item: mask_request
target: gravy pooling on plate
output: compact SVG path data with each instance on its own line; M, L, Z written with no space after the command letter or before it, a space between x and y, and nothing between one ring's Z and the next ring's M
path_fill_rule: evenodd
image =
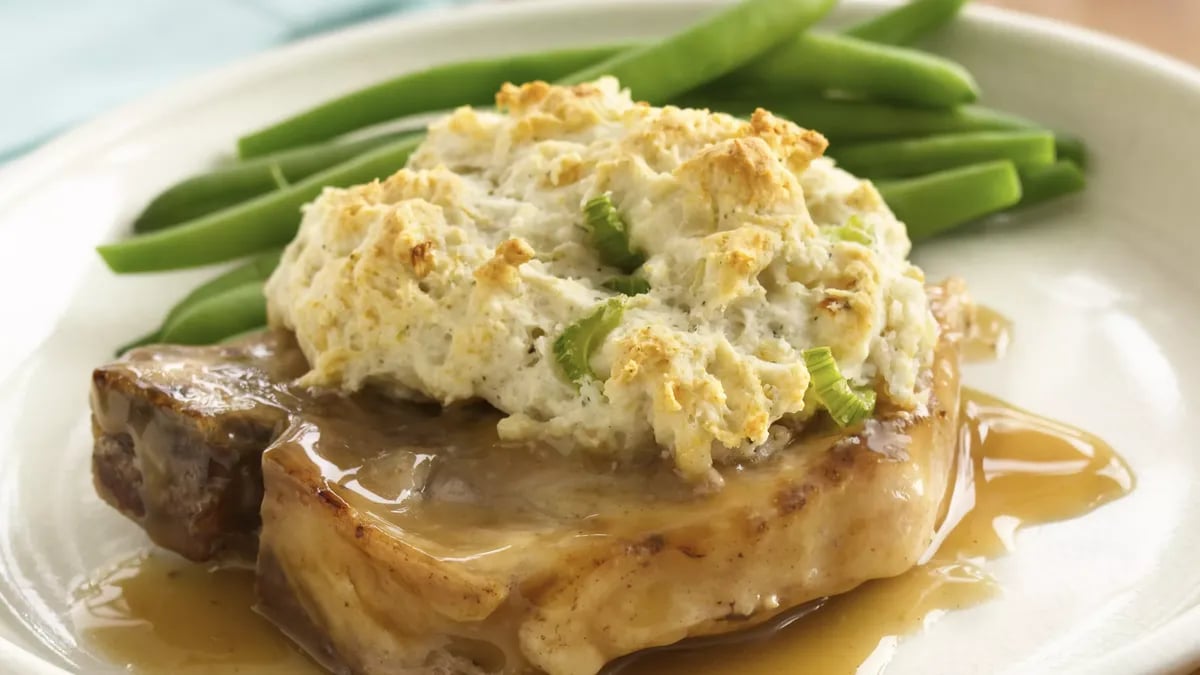
M852 673L866 663L874 668L888 662L902 637L918 631L937 612L968 607L991 598L996 589L981 562L1011 550L1017 528L1079 516L1130 491L1135 481L1127 466L1106 443L1086 433L1011 407L976 391L965 394L956 477L938 535L940 541L927 562L897 577L869 582L853 591L797 610L761 627L715 639L707 647L700 641L675 649L636 655L622 662L619 673L642 675L651 673L705 675L736 671L754 675L779 673ZM232 672L320 673L275 629L251 611L253 572L241 569L214 570L157 553L136 555L78 590L71 617L85 644L103 658L131 666L132 672L201 675Z

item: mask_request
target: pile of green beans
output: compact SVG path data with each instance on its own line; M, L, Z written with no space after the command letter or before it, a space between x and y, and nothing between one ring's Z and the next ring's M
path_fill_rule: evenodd
M292 239L298 227L300 208L328 187L344 187L367 182L391 173L404 164L419 144L421 137L395 140L354 158L311 175L297 183L272 191L250 200L168 228L98 247L99 253L111 269L119 273L156 271L186 268L231 260L259 251L283 245Z
M412 115L465 105L484 105L491 102L499 85L506 81L521 82L539 79L558 79L626 51L630 45L605 45L599 46L531 53L441 65L386 81L329 101L285 120L244 136L238 140L238 152L242 158L256 157L322 141L369 126Z
M834 7L834 0L745 0L720 11L677 34L656 42L621 53L563 78L561 83L570 84L590 81L605 75L615 76L638 99L660 104L717 79L749 63L766 51L803 32Z
M384 177L402 167L424 137L419 133L368 133L344 142L341 137L378 124L459 106L489 104L502 82L544 80L570 84L612 74L640 100L706 108L744 117L761 106L829 137L831 155L846 169L873 181L916 242L995 212L1037 204L1084 189L1087 152L1080 139L1048 131L1029 119L976 105L980 90L969 72L954 62L907 46L949 22L967 0L915 0L839 33L806 32L836 0L743 0L662 41L580 47L439 65L355 91L243 136L238 142L239 162L177 183L156 197L134 222L135 237L98 247L109 268L121 273L169 270L255 257L198 288L173 307L157 330L129 346L159 341L189 344L207 344L263 325L267 314L261 286L279 262L280 250L297 232L300 207L330 187L344 187Z
M618 57L633 58L642 45L622 44L533 53L442 65L398 77L337 98L239 138L238 148L241 158L251 158L324 141L352 131L399 118L466 105L489 104L501 83L536 80L577 82L605 73L621 76L616 67L603 65ZM668 85L682 94L690 83L701 82L706 90L727 96L738 91L760 95L762 86L791 95L797 92L819 93L837 91L871 99L934 107L975 101L979 90L970 74L958 64L929 53L879 44L843 35L824 33L802 33L712 83L700 74L681 84L666 85L655 89L624 75L620 80L640 99L657 100L669 92ZM654 53L640 57L653 60Z
M969 72L952 61L918 50L883 45L841 35L822 33L804 33L792 39L744 67L706 86L705 91L713 95L765 99L802 92L837 92L879 100L919 106L946 107L975 102L980 90Z
M865 143L834 149L833 154L839 165L852 173L873 179L905 178L993 160L1008 160L1019 166L1035 166L1051 164L1057 160L1053 133L1042 131L1003 131L953 134Z

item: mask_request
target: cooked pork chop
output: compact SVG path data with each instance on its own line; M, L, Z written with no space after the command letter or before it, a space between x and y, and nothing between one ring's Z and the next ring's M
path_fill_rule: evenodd
M618 656L686 638L741 630L815 598L846 591L866 580L899 574L913 565L930 542L954 455L958 388L956 339L963 319L958 293L933 290L942 335L933 369L933 394L927 415L879 411L858 433L811 433L760 462L730 473L722 491L699 496L665 467L584 466L587 460L497 441L494 410L467 405L442 411L363 396L352 399L314 397L288 383L303 367L285 336L269 336L237 346L214 348L152 348L97 371L94 382L96 487L105 499L144 526L156 542L196 559L252 549L258 522L255 503L265 485L258 563L260 610L335 673L593 673Z
M926 416L882 413L857 434L818 434L730 475L721 492L701 497L666 470L598 470L557 454L505 446L496 439L494 413L468 409L449 410L436 420L306 418L295 423L264 455L265 498L259 564L260 611L304 644L333 671L358 673L517 673L538 669L557 675L592 674L617 656L691 637L739 630L813 598L844 592L869 579L896 575L911 567L930 543L956 445L957 355L958 310L942 304L943 339L936 358L933 402Z

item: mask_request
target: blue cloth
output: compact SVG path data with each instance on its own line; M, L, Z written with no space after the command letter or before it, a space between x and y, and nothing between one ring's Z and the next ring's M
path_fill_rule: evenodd
M67 128L140 95L180 79L282 43L392 12L468 1L464 0L0 0L0 93L0 161L22 154Z

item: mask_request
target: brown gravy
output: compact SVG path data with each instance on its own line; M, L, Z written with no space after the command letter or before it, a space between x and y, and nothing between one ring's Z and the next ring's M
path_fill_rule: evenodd
M754 631L770 637L752 641L733 635L712 646L645 654L620 671L625 675L744 673L748 674L880 672L904 636L917 632L945 611L972 606L993 596L996 587L982 567L982 560L1011 550L1016 528L1079 516L1130 491L1135 479L1118 455L1103 441L1082 431L1021 411L983 394L968 391L964 392L959 464L953 490L929 561L899 577L874 581L829 601L778 629ZM71 614L79 636L102 656L139 673L313 673L320 673L287 639L251 610L253 573L242 569L215 569L189 564L163 552L135 556L79 590Z
M961 428L960 463L948 508L929 561L898 577L868 582L852 592L829 599L820 609L797 620L764 641L732 643L688 651L651 655L625 670L622 675L674 674L703 675L736 672L746 675L801 674L879 673L890 659L902 637L920 631L945 611L973 606L992 597L997 588L980 563L1011 550L1016 528L1079 516L1132 490L1133 474L1111 447L1092 435L1011 407L992 397L973 391L964 391Z
M95 649L99 656L136 673L195 675L239 673L270 675L319 675L322 671L267 621L252 611L254 571L234 568L221 569L195 564L161 550L142 554L122 562L95 581L77 590L71 617L84 644Z

